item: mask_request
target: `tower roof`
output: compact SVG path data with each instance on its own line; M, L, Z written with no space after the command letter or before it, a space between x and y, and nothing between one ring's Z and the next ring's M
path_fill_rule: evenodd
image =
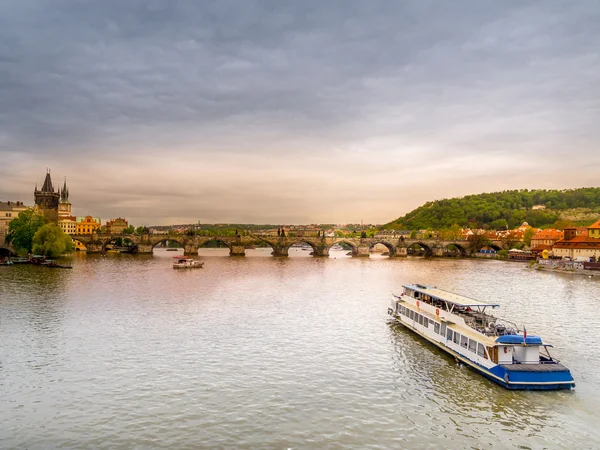
M65 176L64 184L62 190L62 192L59 188L60 195L60 199L62 203L68 203L69 192L66 183L66 178Z
M54 192L54 190L51 179L50 172L48 171L45 178L44 183L41 190L43 192Z

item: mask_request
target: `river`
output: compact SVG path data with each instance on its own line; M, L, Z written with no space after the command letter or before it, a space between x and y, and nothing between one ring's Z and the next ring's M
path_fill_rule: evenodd
M158 252L153 256L75 254L72 271L28 266L0 267L0 448L171 448L322 448L599 448L600 432L595 423L600 406L600 318L600 279L533 271L522 264L496 261L375 257L367 259L348 258L343 251L333 251L330 258L313 258L303 249L293 249L291 258L272 258L266 249L250 250L245 258L230 258L224 249L202 249L203 269L173 270L170 265L173 252ZM528 335L538 334L555 345L553 355L571 369L578 387L570 392L510 392L481 377L399 326L389 325L387 311L391 295L409 282L422 282L503 306L497 314L527 326Z

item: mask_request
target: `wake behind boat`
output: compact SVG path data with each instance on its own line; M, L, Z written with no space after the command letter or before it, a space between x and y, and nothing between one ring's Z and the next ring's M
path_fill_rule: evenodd
M486 312L486 308L495 309L499 304L484 303L434 287L417 284L403 285L403 294L394 297L388 312L394 319L491 380L509 389L546 390L575 388L575 383L570 371L557 360L551 357L548 350L551 345L543 343L540 337L527 335L526 331L520 332L515 324L507 320L498 318Z

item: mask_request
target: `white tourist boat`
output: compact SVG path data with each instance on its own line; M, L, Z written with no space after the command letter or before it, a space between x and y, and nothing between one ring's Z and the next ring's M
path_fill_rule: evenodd
M547 390L556 389L570 389L576 386L570 371L557 360L551 357L548 350L551 345L542 342L541 337L528 335L525 329L521 332L516 325L506 320L498 318L486 312L486 308L495 309L499 304L484 303L434 287L417 284L403 285L403 293L399 296L395 295L388 312L397 321L491 380L509 389Z
M204 263L205 262L198 261L188 257L180 256L174 257L173 266L174 269L187 268L202 268Z

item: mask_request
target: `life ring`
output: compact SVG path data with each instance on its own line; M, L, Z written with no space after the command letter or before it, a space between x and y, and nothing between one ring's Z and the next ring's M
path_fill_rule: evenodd
M420 305L420 301L417 300L416 303L416 305L419 309Z
M439 308L436 308L436 312L435 310L437 316L441 315L440 314Z

